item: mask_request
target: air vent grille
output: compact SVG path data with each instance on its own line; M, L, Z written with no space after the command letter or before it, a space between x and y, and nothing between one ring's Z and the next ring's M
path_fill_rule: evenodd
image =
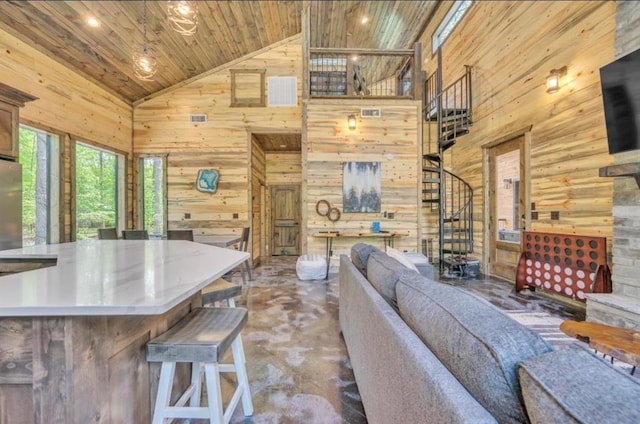
M297 106L297 77L268 77L268 107L286 107Z
M204 123L208 122L208 118L206 114L190 114L189 117L189 122L192 123Z
M380 118L381 116L381 109L379 108L361 108L361 112L360 114L361 118Z

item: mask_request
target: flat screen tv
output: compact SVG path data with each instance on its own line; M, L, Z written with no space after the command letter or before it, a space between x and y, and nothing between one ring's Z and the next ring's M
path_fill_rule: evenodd
M600 72L609 152L611 154L635 150L640 150L640 49L639 49L601 68Z

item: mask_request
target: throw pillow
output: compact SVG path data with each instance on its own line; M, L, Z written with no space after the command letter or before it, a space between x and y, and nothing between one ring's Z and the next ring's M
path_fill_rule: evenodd
M388 255L396 260L406 267L419 273L417 268L414 263L409 260L400 250L393 248L389 246L386 246L386 251L387 255Z

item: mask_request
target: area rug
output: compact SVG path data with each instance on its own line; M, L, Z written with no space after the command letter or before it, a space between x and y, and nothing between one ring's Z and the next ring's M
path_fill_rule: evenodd
M560 349L578 341L566 335L559 328L560 324L565 320L563 318L555 317L543 311L516 310L510 311L503 311L508 315L515 320L531 329L537 333L552 346L556 349ZM621 361L614 360L613 365L617 368L627 373L631 372L632 366ZM634 377L640 378L640 369L634 373ZM607 356L604 358L610 363L611 357ZM594 353L600 357L604 356L600 353Z

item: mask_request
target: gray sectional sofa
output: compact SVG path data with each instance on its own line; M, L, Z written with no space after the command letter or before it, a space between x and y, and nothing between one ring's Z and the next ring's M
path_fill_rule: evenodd
M623 374L579 345L556 351L534 332L518 323L487 302L467 292L419 275L372 246L358 242L351 250L351 257L341 255L339 313L340 324L368 420L372 424L415 423L640 423L640 411L635 404L640 396L640 384L636 378Z

